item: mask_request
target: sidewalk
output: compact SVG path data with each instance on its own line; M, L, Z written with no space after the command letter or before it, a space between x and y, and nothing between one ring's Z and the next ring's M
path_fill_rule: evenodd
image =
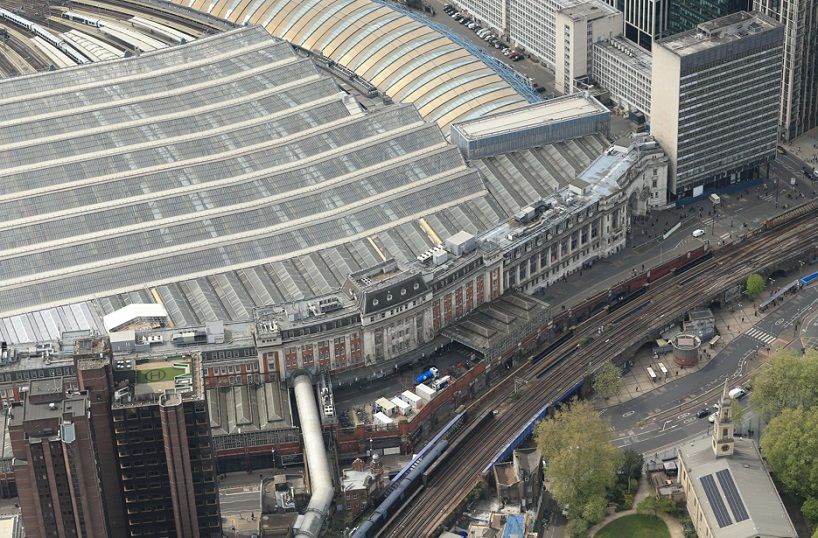
M762 314L757 313L752 302L747 301L720 308L713 309L715 320L716 333L720 336L719 341L712 347L703 342L699 363L691 367L684 367L676 365L671 354L662 355L656 360L649 349L642 349L633 359L633 366L622 376L623 386L621 393L606 400L596 400L595 405L598 410L617 405L658 389L670 381L687 376L703 368L713 358L741 334L748 333L769 347L781 348L789 342L787 333L780 334L776 337L753 327L767 316L775 312L776 308L769 309ZM814 272L814 266L806 266L796 274L787 277L787 282ZM650 366L660 378L656 381L651 380L647 370ZM662 363L668 370L668 375L662 379L658 363ZM771 291L766 289L755 303L769 297ZM818 309L814 318L818 331Z
M627 515L637 514L636 507L640 502L653 493L647 481L647 477L643 474L639 481L639 486L637 491L634 496L634 508L627 510L611 514L589 530L588 535L592 537L603 527L612 521ZM658 514L666 523L670 532L671 538L684 538L683 528L679 521L672 517L666 514Z

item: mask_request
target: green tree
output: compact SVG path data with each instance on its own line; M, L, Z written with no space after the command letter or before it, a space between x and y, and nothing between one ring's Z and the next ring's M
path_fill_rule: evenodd
M639 453L631 449L625 449L623 453L623 463L618 473L620 478L620 482L626 485L622 486L626 488L628 493L631 493L633 482L637 482L642 475L642 469L644 465L644 457Z
M576 401L555 413L553 417L540 423L535 432L536 443L546 462L545 474L550 482L552 494L559 505L565 508L572 523L569 531L573 535L583 532L589 526L599 521L604 515L606 500L606 490L614 485L623 459L622 452L611 444L611 434L607 425L589 403Z
M767 367L761 369L752 377L753 389L750 396L750 400L753 407L765 421L777 415L785 408L803 407L808 410L818 404L818 350L809 350L802 356L790 350L782 350L775 353L770 359Z
M818 497L818 408L809 409L798 408L794 409L786 409L770 421L761 438L761 447L772 469L784 486L791 491L803 497Z
M641 514L648 514L657 515L661 513L675 514L676 510L676 505L668 498L656 496L648 496L637 505L637 512Z
M801 510L802 513L809 523L813 526L818 525L818 498L814 497L808 497L802 505Z
M743 423L745 416L745 408L740 400L733 400L731 407L732 411L733 419L735 426L736 431L740 433L743 431Z
M765 288L765 280L761 275L753 274L748 277L746 283L746 292L749 297L753 299L757 297Z
M608 360L594 373L593 380L593 389L598 395L606 399L619 393L622 387L622 382L621 369Z

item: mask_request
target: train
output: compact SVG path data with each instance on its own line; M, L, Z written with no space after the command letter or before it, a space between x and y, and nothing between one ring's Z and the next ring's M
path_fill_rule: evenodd
M427 381L432 379L437 378L439 373L437 367L431 367L419 375L415 379L415 383L419 385Z
M90 59L64 40L56 36L41 26L0 7L0 18L5 20L28 31L41 38L67 56L73 61L78 64L86 64L91 63Z
M413 468L401 478L397 485L366 520L351 534L352 538L366 538L373 537L387 522L422 485L424 471L445 452L449 444L447 440L441 440L431 448Z
M77 22L97 28L100 28L104 26L104 23L99 19L91 18L76 12L66 11L61 14L61 17L69 20Z

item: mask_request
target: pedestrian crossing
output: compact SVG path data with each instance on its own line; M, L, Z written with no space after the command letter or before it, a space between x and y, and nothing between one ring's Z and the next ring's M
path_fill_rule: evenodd
M745 334L768 345L775 341L777 337L756 328L750 328Z

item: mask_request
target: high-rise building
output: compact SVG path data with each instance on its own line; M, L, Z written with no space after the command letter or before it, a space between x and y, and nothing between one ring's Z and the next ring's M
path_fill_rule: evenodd
M105 515L110 534L114 536L125 536L127 531L116 447L115 443L111 410L114 387L111 367L112 355L109 338L95 337L76 340L74 348L75 371L79 388L87 393L90 413L92 418L90 424L97 456Z
M608 91L612 100L624 111L642 111L646 116L650 116L651 82L651 71L652 59L651 55L635 44L619 36L608 40L594 43L593 48L593 60L591 74L591 79Z
M111 536L107 527L95 447L93 441L89 418L90 404L86 393L65 394L61 378L32 380L22 402L14 402L9 411L9 432L15 460L15 469L18 493L26 535L30 538L52 537L67 538L103 538Z
M779 82L782 62L783 26L764 15L741 12L698 25L696 29L654 42L651 89L651 132L669 156L671 165L670 191L680 197L695 196L705 187L729 184L755 177L761 166L769 163L775 157L780 91Z
M647 50L651 50L653 40L658 38L666 33L668 22L668 9L670 0L605 0L611 5L624 13L624 22L623 33L624 37Z
M187 355L174 360L160 361L115 361L113 372L115 387L112 414L129 536L191 538L221 537L217 485L207 406L205 398L200 360L197 355Z
M752 0L668 0L668 15L665 35L669 36L675 34L695 29L698 24L726 16L741 11L748 11L752 9Z
M818 125L818 20L816 16L818 0L754 0L754 9L785 25L784 58L781 85L780 137L786 141L791 140Z
M560 9L555 14L556 49L555 54L555 89L562 94L569 94L575 92L575 80L590 74L593 60L593 44L598 41L607 40L620 34L622 30L622 13L601 0L590 0L584 3Z

